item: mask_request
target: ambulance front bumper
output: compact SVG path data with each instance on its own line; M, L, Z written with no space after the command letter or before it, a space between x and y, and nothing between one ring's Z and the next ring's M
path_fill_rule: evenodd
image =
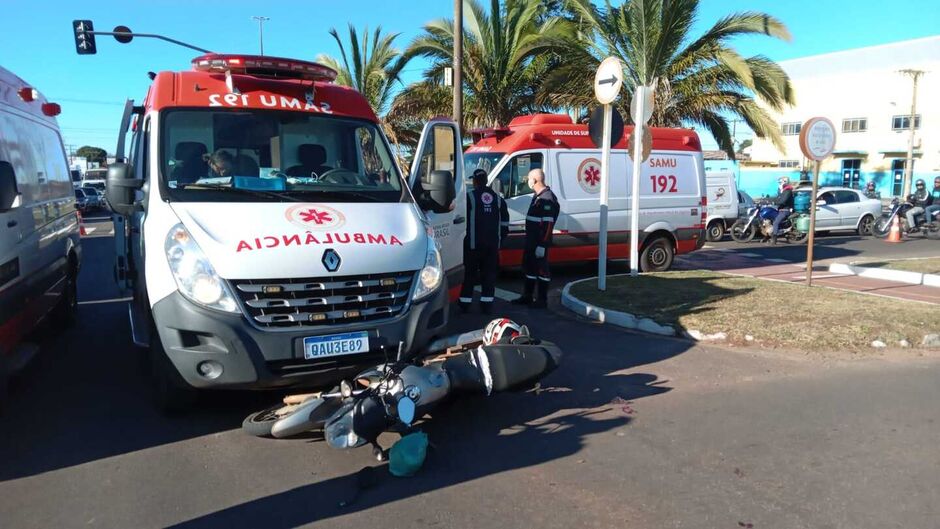
M284 329L261 329L251 324L243 314L230 314L199 307L177 292L154 304L152 312L161 343L168 357L187 383L197 388L259 389L295 386L324 386L350 376L386 358L381 346L386 346L388 354L394 356L401 341L409 354L418 351L435 339L446 334L448 303L446 281L436 292L418 302L412 303L400 314L393 318L363 322L358 324L313 326ZM305 360L303 338L357 332L368 332L369 352Z

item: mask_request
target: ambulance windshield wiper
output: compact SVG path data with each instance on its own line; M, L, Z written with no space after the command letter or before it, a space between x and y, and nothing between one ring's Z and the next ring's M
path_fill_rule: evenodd
M251 189L235 187L225 184L205 183L184 184L183 189L193 189L216 190L234 191L240 193L258 197L273 198L279 201L297 202L297 200L283 192L277 192Z

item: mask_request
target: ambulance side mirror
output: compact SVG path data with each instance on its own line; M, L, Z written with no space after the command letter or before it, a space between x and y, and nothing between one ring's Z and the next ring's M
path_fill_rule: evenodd
M135 192L142 187L143 181L134 177L132 165L121 162L116 162L109 165L106 186L107 201L113 211L125 217L130 216L140 209L135 203Z
M431 171L427 182L422 182L421 185L423 192L418 202L422 209L436 213L447 213L456 197L456 188L453 175L450 171L441 170Z

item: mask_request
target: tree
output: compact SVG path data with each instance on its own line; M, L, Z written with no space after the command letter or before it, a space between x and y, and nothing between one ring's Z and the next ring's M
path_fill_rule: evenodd
M89 162L96 162L103 165L107 162L107 152L103 149L98 147L88 146L87 145L79 148L76 152L76 156L85 158Z
M399 33L387 34L383 36L381 26L375 29L370 40L368 27L364 29L361 43L356 29L349 24L349 55L336 29L332 27L330 34L339 46L341 62L328 55L319 55L317 61L338 71L337 84L352 87L363 95L378 115L384 115L390 101L395 83L400 81L399 75L409 60L403 60L400 52L392 46Z
M619 56L625 67L625 81L618 107L625 116L629 116L629 103L637 85L652 85L655 91L654 110L650 125L666 127L700 125L712 133L721 148L733 158L735 154L728 119L742 118L758 137L768 139L781 149L783 144L779 126L757 100L776 111L795 102L793 90L788 76L779 65L764 56L743 57L728 43L732 38L745 35L763 35L790 41L790 34L782 22L767 14L756 12L733 13L722 18L703 34L694 39L690 33L698 8L699 0L632 0L620 7L612 7L609 0L603 8L595 7L590 0L569 0L569 6L585 25L575 38L568 40L565 55L568 59L548 76L538 98L540 103L563 107L587 108L594 106L593 85L594 72L603 56Z
M478 0L464 0L464 56L463 60L464 96L464 122L470 127L506 125L516 115L546 109L545 105L537 104L535 98L538 84L557 59L552 53L570 32L571 25L561 18L552 17L539 22L545 8L540 0L491 0L489 12ZM397 96L391 107L390 116L403 122L441 114L450 115L450 98L445 96L451 89L441 87L445 69L453 64L454 27L451 19L440 19L424 25L424 33L416 38L403 54L403 61L419 56L431 59L432 65L424 73L425 81L410 85Z

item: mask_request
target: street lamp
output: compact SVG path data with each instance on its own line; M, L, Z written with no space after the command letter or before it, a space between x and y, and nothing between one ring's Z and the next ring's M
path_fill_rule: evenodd
M259 25L259 35L260 55L264 56L263 43L263 23L271 19L269 17L259 16L252 16L251 19L258 21Z

